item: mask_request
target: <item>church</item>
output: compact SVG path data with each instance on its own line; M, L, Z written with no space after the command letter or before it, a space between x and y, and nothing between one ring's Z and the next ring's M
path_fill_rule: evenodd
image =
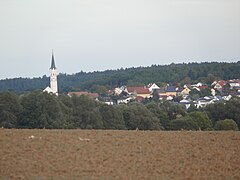
M58 92L57 77L57 71L55 63L53 51L52 53L52 57L50 71L50 88L49 86L44 89L43 92L46 92L54 94L58 96Z

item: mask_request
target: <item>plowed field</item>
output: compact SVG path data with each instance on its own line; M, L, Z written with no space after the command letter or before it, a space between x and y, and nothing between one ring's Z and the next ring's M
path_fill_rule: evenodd
M240 179L240 132L190 132L184 131L178 132L144 131L130 131L76 130L12 130L0 129L0 179L177 179Z

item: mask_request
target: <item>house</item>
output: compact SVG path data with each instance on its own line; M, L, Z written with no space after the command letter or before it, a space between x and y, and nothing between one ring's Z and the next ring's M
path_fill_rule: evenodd
M191 85L193 87L198 87L203 86L203 83L199 82L199 83Z
M233 80L229 80L228 85L229 83L230 89L239 89L240 87L240 80L239 79L235 79Z
M113 92L114 92L115 95L120 95L121 94L123 90L120 88L115 88Z
M114 95L118 95L118 96L122 94L125 94L126 92L126 88L128 87L124 86L120 86L122 87L118 87L113 90Z
M233 97L230 95L226 96L223 96L222 99L226 101L228 101Z
M211 92L212 96L215 96L216 94L215 88L214 90L212 87Z
M177 94L177 92L176 87L172 86L167 86L166 89L166 95L169 96L175 97Z
M136 96L140 96L144 98L150 98L151 96L151 94L148 88L142 87L127 87L126 91L130 94Z
M157 90L156 91L160 97L160 100L172 100L177 94L177 88L173 86L164 86L166 87L161 87Z
M152 83L147 86L147 87L151 93L152 92L155 90L160 89L161 88L154 83Z
M122 97L118 99L117 100L117 104L126 104L130 102L130 101L134 99L133 97Z
M192 102L190 100L184 99L182 100L178 103L184 105L187 110L191 105Z
M97 100L99 96L99 94L97 93L83 92L68 92L67 96L68 95L70 97L74 96L74 95L78 97L82 95L88 96L89 97L93 99L96 99Z
M226 81L222 80L218 80L220 81L215 81L210 85L213 86L214 89L220 91L222 91L224 86L226 85Z
M207 89L208 89L208 86L207 85L203 85L198 87L200 90Z
M101 101L108 105L113 105L114 104L113 100L109 97L101 97Z
M206 107L207 105L215 103L217 101L218 101L220 100L216 97L211 97L205 96L207 97L200 98L196 101L196 105L194 105L198 108Z
M186 86L185 85L183 89L179 89L178 91L180 91L180 95L189 95L189 94L191 90Z

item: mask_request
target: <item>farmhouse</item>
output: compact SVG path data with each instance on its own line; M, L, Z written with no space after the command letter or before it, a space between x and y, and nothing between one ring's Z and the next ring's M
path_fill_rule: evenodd
M142 87L127 87L127 92L132 95L136 96L140 96L144 98L149 98L151 97L151 93L148 88Z

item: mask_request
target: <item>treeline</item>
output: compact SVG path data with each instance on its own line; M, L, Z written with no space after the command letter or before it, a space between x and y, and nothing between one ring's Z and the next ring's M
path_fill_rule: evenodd
M35 91L30 93L18 96L15 93L9 92L0 93L0 126L6 128L31 128L66 129L73 129L77 128L84 129L122 129L133 130L137 129L144 130L179 130L183 129L188 130L229 130L227 129L236 130L240 127L240 98L232 98L231 100L224 103L218 103L207 106L205 109L197 110L193 107L187 112L184 107L167 101L163 102L156 102L152 101L145 104L142 104L134 102L127 105L122 105L110 106L92 99L84 95L79 97L74 96L70 98L70 97L63 95L57 96L39 91Z
M124 85L132 86L133 85L144 85L154 82L158 84L165 83L176 84L180 83L183 84L187 83L200 81L209 84L216 80L222 79L227 80L236 78L240 78L240 61L234 63L217 63L219 62L203 63L173 64L169 65L153 65L150 67L142 67L121 69L115 70L108 70L101 72L81 72L71 75L63 74L59 74L58 79L58 83L60 92L65 92L78 90L89 91L96 91L97 86L103 86L108 89ZM23 93L30 92L34 90L44 89L49 83L49 79L46 75L41 78L35 78L31 79L27 78L20 78L0 80L0 92L7 91L13 91L17 93Z

